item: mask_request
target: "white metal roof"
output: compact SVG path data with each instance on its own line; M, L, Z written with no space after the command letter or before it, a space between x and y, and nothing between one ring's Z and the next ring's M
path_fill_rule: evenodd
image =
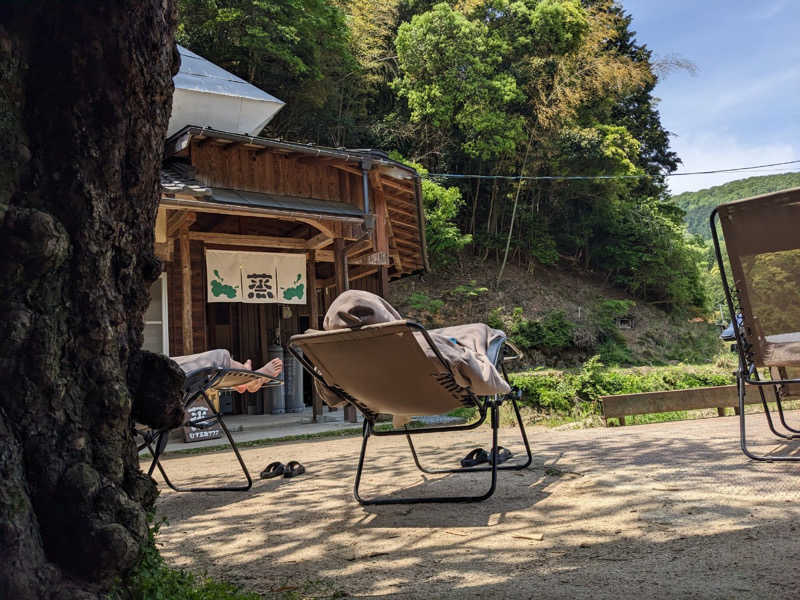
M283 107L284 102L178 44L181 63L179 71L174 78L175 91L173 98L173 108L167 132L168 137L188 125L207 127L240 134L258 135L271 118Z
M174 83L176 88L216 94L220 94L284 104L282 101L191 51L177 44L177 46L181 59L180 71L174 76Z

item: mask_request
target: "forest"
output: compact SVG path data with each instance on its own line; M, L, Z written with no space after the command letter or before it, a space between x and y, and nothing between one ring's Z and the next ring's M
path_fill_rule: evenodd
M567 265L601 274L607 282L646 302L671 310L699 313L707 309L703 245L686 234L682 211L670 198L665 177L681 163L669 145L669 134L661 124L653 86L671 69L692 67L680 59L657 60L632 29L630 17L620 3L609 0L461 0L440 3L424 0L179 0L178 42L287 102L262 135L325 145L379 148L416 165L424 175L428 241L434 269L445 267L463 250L483 259L501 281L507 261L534 271L537 266Z

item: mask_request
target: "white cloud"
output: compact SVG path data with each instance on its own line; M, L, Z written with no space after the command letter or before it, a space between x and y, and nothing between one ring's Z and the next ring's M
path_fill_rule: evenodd
M676 151L683 162L678 172L706 171L781 162L795 160L800 160L800 146L786 143L758 145L748 145L740 141L733 136L708 133L698 133L672 138L671 148ZM670 189L673 194L703 189L746 177L769 174L774 172L795 171L799 165L788 165L783 169L771 169L754 172L750 171L690 176L675 176L668 178Z

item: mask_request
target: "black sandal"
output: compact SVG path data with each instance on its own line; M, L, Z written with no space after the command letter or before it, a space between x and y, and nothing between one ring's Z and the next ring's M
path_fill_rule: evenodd
M475 448L466 455L460 462L462 467L472 467L482 463L489 462L489 457L487 452L482 448Z
M291 460L286 466L283 472L284 478L290 478L305 473L305 467L297 461Z
M501 464L507 461L513 457L513 453L512 453L507 449L501 446L499 446L497 450L497 465ZM492 458L489 456L489 462L492 463Z
M267 479L277 477L285 473L285 467L282 463L275 461L277 462L270 463L260 474L260 479Z

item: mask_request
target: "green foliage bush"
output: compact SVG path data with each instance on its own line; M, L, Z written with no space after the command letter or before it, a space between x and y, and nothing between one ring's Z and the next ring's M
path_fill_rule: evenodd
M633 363L633 357L618 327L616 320L629 314L630 310L635 306L635 302L629 300L611 299L603 299L595 304L590 313L590 320L595 330L599 344L597 350L600 357L606 364L623 365Z
M467 284L462 284L450 291L451 294L467 298L474 298L486 293L489 291L487 287L482 286L478 286L476 280L472 280Z
M598 413L598 399L605 395L659 391L731 384L734 380L730 370L724 367L706 366L689 366L647 367L623 369L619 368L607 368L598 355L586 362L580 370L566 371L538 371L510 374L511 384L523 390L523 403L550 412L564 415L581 416Z
M523 350L538 350L549 353L553 353L570 349L574 347L573 339L575 328L575 324L568 320L562 311L554 311L547 314L540 320L530 320L525 317L521 307L516 307L508 318L504 318L502 307L491 310L487 319L487 324L492 327L505 330L513 342Z
M407 301L410 307L416 311L429 313L433 315L437 314L444 305L444 301L440 299L435 299L422 292L417 291L412 293L408 298Z

